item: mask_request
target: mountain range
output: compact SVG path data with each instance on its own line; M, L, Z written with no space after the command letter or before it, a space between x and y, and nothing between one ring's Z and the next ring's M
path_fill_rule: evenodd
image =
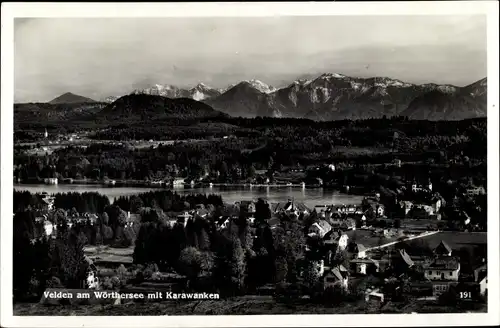
M318 120L359 119L398 115L405 115L413 119L449 120L486 116L486 100L487 82L486 78L464 87L450 85L426 84L419 85L385 77L357 78L334 73L335 74L323 74L312 80L297 80L282 88L276 88L257 80L243 81L224 89L213 88L201 83L190 89L184 89L169 85L156 85L150 88L132 91L136 94L160 95L171 98L189 98L204 102L215 109L233 116L253 117L262 116L304 118Z
M46 103L14 104L15 121L30 121L42 119L53 120L68 119L85 117L100 120L119 120L138 119L216 117L222 115L249 117L264 116L314 119L318 121L348 119L379 118L385 116L403 115L413 119L444 120L456 120L487 116L487 78L483 79L464 87L450 85L426 84L419 85L385 77L357 78L334 73L321 75L316 78L308 80L297 80L284 87L276 88L257 80L247 80L222 89L213 88L201 83L192 88L181 88L171 85L163 85L157 84L149 88L135 90L126 96L111 96L99 102L68 92Z

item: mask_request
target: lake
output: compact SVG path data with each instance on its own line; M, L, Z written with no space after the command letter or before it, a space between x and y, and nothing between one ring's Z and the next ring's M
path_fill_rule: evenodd
M224 202L229 203L245 200L255 200L259 198L265 198L269 203L284 202L291 198L298 202L302 202L311 208L317 205L344 204L355 204L360 202L364 196L344 194L331 190L325 190L322 188L303 189L299 187L217 187L195 188L182 187L180 188L169 188L179 194L217 194L222 196ZM129 196L153 190L158 190L161 188L141 187L111 187L99 185L84 185L72 184L46 185L14 184L14 190L22 191L26 190L32 193L38 193L45 192L49 193L80 192L97 192L109 197L111 203L119 196Z

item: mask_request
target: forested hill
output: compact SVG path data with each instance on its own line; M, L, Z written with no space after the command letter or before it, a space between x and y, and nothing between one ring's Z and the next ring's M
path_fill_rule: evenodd
M108 105L101 111L95 114L95 119L108 121L117 120L123 121L132 120L147 120L171 118L207 118L228 117L229 115L223 113L215 110L210 106L192 99L186 98L181 98L173 99L161 96L141 94L132 94L120 98Z

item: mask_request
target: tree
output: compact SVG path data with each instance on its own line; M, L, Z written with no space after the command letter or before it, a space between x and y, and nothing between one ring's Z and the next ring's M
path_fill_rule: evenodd
M201 253L197 248L193 247L187 247L181 251L178 264L179 273L183 274L187 276L188 280L192 281L196 279L200 273L202 269L202 257Z
M210 250L210 238L205 228L203 227L202 227L199 233L198 241L198 245L200 250L205 251Z
M132 195L130 199L130 211L133 213L138 213L140 208L142 208L144 205L142 199L138 196L136 195Z
M318 285L320 277L320 263L311 259L308 259L305 264L304 275L304 282L305 284L309 289L311 291L315 290Z
M241 244L240 239L235 236L233 236L231 241L231 245L232 251L230 262L231 282L233 286L237 291L241 291L244 286L244 282L246 269L245 252Z
M275 283L278 283L285 282L288 274L288 264L287 259L283 256L277 256L275 262L275 275L274 279Z
M255 206L255 219L261 222L265 222L271 218L271 212L269 206L270 205L261 198L259 198Z
M64 285L68 288L82 288L82 282L85 281L88 267L88 263L85 258L83 247L84 247L84 236L80 234L77 234L73 231L71 231L57 241L57 249L60 261L60 271L62 274L62 280Z

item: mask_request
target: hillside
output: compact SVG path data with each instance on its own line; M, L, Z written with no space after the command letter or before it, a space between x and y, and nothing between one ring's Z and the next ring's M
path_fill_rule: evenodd
M156 95L136 94L131 94L120 98L108 105L96 114L95 118L103 120L131 120L138 119L143 120L173 118L210 118L222 116L227 117L227 115L215 110L206 104L196 101L192 99L184 98L171 99L166 97Z
M51 122L65 120L70 120L89 116L98 112L105 107L106 103L99 103L96 102L92 103L62 103L58 104L42 103L26 103L14 104L14 123L27 122L38 122L36 123Z
M59 96L48 102L50 104L55 104L53 105L60 104L73 104L92 103L96 103L96 101L92 99L78 95L68 92Z

